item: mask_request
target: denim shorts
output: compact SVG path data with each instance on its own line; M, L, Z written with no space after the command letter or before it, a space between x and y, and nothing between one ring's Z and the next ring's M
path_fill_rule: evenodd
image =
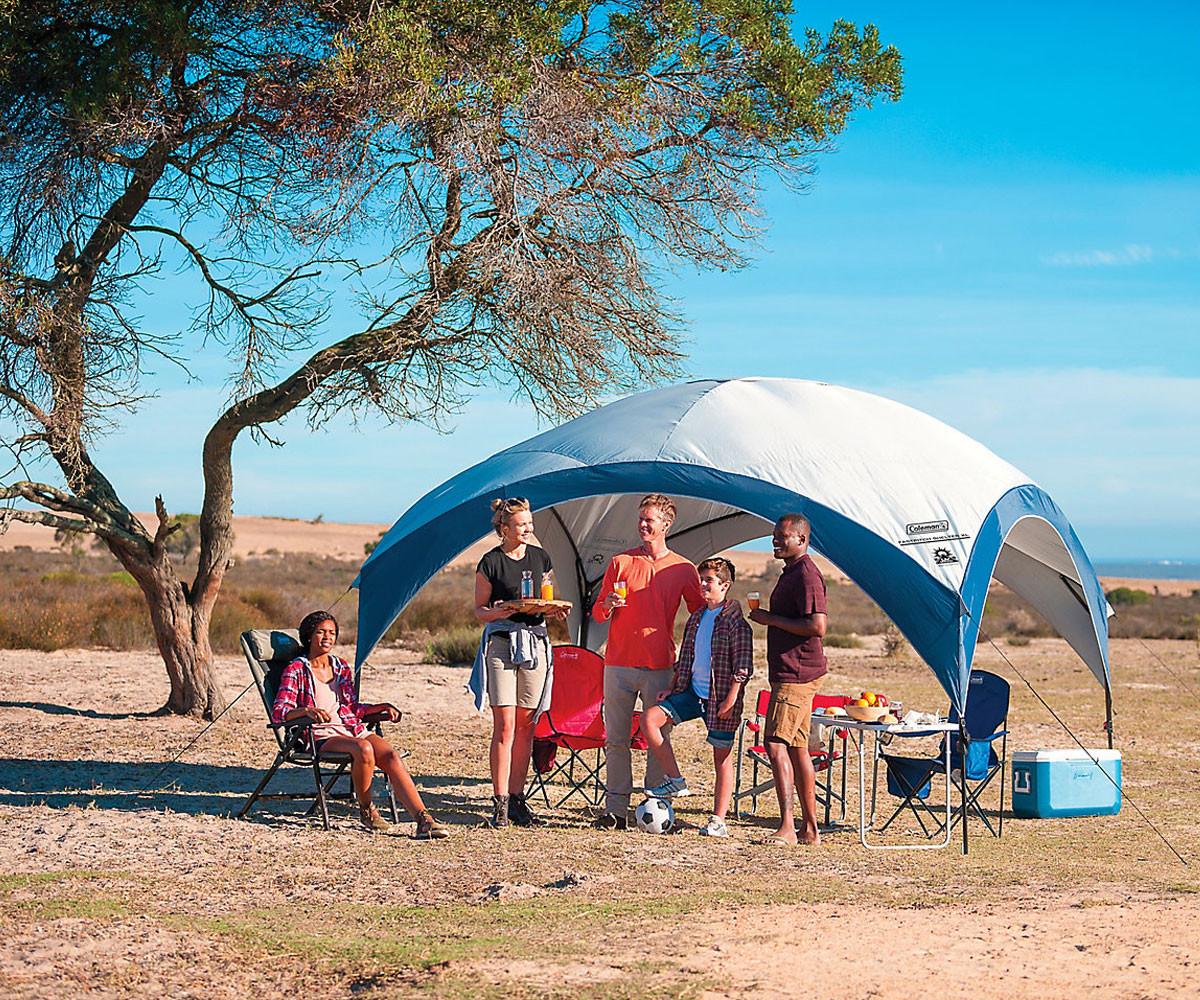
M659 707L677 724L697 719L704 719L707 726L707 701L698 697L693 688L688 689L670 696L659 703ZM716 749L729 749L733 747L735 739L735 732L709 729L706 741Z

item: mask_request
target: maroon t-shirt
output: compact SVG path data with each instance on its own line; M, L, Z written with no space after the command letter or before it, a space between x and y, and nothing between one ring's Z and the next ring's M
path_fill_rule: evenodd
M820 636L801 637L778 627L767 627L767 658L770 683L808 683L827 673L827 663ZM770 613L789 618L826 613L826 587L824 579L811 557L805 555L795 563L784 568L770 598Z

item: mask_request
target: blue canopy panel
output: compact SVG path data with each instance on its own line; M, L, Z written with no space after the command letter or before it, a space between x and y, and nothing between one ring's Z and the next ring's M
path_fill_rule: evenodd
M357 659L361 663L408 603L431 577L480 536L480 526L491 523L490 500L497 495L530 497L535 510L582 497L655 492L721 502L772 522L782 513L796 511L810 518L813 549L834 559L840 568L880 605L910 641L957 705L965 688L965 672L960 668L959 597L894 545L822 504L767 482L694 465L646 462L558 469L497 485L500 470L488 462L485 486L477 476L479 465L436 490L438 504L424 504L433 494L411 509L386 535L363 566L355 585L360 589ZM455 504L424 524L416 524L420 509Z
M991 580L997 579L1033 605L1074 648L1106 691L1110 690L1108 647L1108 603L1090 560L1066 516L1049 495L1033 484L1011 489L1000 498L983 521L968 560L961 589L963 608L960 623L963 644L962 663L972 663ZM1072 602L1086 610L1086 615L1078 614Z

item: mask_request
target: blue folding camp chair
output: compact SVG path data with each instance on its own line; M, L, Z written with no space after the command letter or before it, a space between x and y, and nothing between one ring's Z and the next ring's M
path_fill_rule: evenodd
M1007 717L1011 688L1004 678L986 671L974 670L969 676L965 715L966 743L965 760L958 733L949 735L951 775L957 778L960 771L964 787L963 797L952 809L951 829L970 811L978 816L994 837L1002 836L1005 784L1003 777L1006 758ZM944 744L935 757L915 758L880 753L887 769L887 786L889 793L903 800L879 830L884 831L905 809L912 812L927 837L935 837L944 830L945 823L927 803L932 776L944 773ZM980 795L999 774L1000 779L1000 804L995 827L980 803ZM952 723L960 719L953 707L948 716ZM933 826L926 826L925 817L932 818Z

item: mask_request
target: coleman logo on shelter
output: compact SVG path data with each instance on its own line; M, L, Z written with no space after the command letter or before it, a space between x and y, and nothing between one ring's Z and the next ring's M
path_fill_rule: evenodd
M949 532L950 528L949 520L940 520L938 521L933 521L910 523L906 524L906 532L909 536Z

